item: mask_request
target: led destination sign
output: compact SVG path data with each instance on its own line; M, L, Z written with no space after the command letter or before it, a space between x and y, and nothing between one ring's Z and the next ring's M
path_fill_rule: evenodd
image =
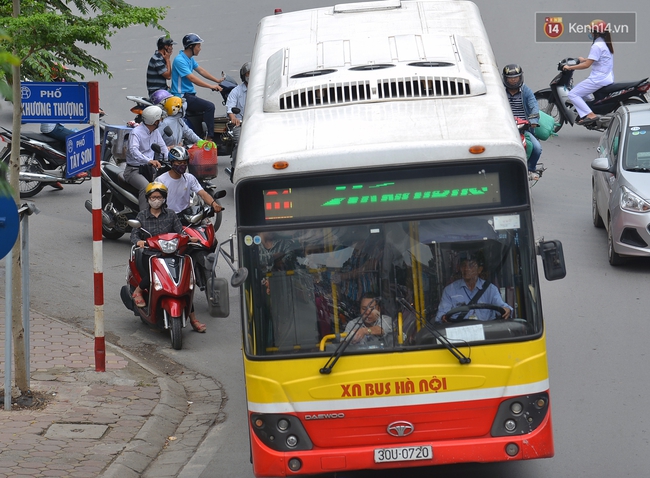
M363 183L342 183L338 185L283 188L263 190L266 221L279 220L372 215L383 213L429 210L490 205L498 205L501 201L498 173L428 178L402 179L387 181Z

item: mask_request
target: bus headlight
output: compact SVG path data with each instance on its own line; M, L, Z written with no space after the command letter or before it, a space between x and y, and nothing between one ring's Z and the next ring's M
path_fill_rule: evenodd
M499 406L491 430L491 435L495 437L501 436L522 435L530 433L536 429L542 422L546 416L549 410L549 399L547 391L540 393L512 398L504 401Z
M285 414L262 414L254 413L250 415L251 431L264 445L273 450L278 451L288 451L309 450L313 448L313 444L300 419L296 416Z

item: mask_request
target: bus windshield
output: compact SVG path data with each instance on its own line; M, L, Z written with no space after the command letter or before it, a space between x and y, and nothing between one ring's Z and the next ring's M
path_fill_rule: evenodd
M465 344L527 339L542 332L531 223L526 214L481 214L434 219L379 221L373 223L271 230L267 229L245 235L242 254L244 265L253 273L246 288L248 308L246 352L252 356L305 355L334 351L341 340L351 341L344 353L380 353L392 350L443 346L434 336L437 330L459 347ZM510 307L509 318L501 319L503 309ZM483 288L482 296L473 302L469 299ZM467 284L474 279L474 290Z

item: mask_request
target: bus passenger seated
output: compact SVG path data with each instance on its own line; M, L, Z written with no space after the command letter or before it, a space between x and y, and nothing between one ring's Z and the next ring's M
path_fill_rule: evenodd
M479 276L483 269L483 263L482 256L478 254L464 253L461 257L460 270L462 278L450 284L444 289L435 320L446 322L452 320L461 320L465 319L487 321L501 317L498 312L490 309L472 309L468 312L456 314L452 317L446 317L447 312L459 306L481 303L495 305L505 309L504 319L509 319L512 309L502 298L497 287L483 280Z
M352 344L363 346L392 346L392 320L389 316L381 314L381 310L379 304L379 299L372 294L367 293L362 296L360 304L360 312L361 316L352 320L346 325L345 332L348 333L346 340L350 340Z

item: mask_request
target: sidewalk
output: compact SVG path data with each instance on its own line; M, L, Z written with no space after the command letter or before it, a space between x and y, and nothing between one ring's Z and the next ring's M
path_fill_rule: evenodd
M4 402L0 402L0 478L20 476L43 477L174 477L180 473L214 424L224 420L221 411L223 396L220 384L209 378L187 370L172 377L158 372L125 350L106 344L106 373L94 372L94 338L60 321L31 311L31 389L43 405L27 409L12 404L12 411L4 411ZM0 386L4 393L4 298L0 297Z

